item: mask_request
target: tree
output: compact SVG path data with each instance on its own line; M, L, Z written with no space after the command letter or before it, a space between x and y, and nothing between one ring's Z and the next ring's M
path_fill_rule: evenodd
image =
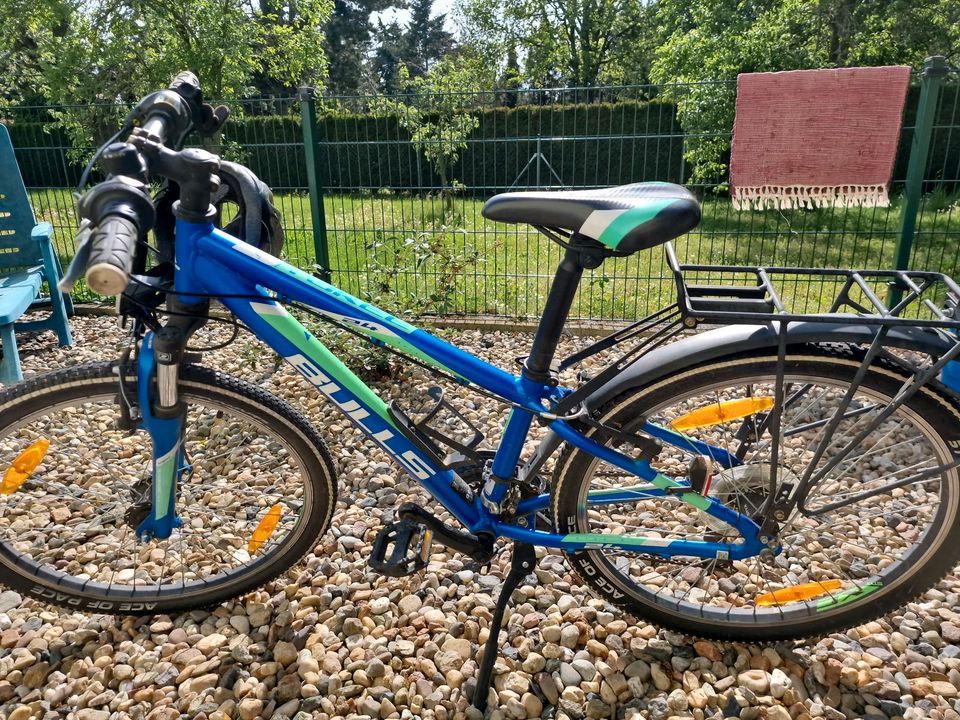
M521 84L521 71L519 65L516 48L511 45L507 52L506 66L497 81L497 87L503 90L501 104L507 107L515 107L518 103L518 94L517 90Z
M625 64L636 60L635 48L653 46L647 39L655 37L649 19L651 6L641 0L462 0L457 8L463 24L465 37L479 48L481 54L499 65L510 47L518 48L524 58L524 80L529 84L544 85L555 80L568 87L591 87L600 83L628 79L632 82L644 82L648 59L644 56L636 68Z
M131 98L155 88L180 70L189 69L198 75L207 93L214 97L235 96L249 90L255 78L266 77L291 90L300 83L321 81L325 65L320 26L331 10L330 0L300 0L295 3L281 3L270 0L38 0L14 0L3 9L15 17L25 12L27 21L0 27L0 47L15 45L26 29L40 29L40 33L32 33L35 82L51 101L89 102L95 99ZM55 19L54 30L43 31L42 22Z
M381 22L379 33L381 41L374 55L374 68L383 93L392 94L401 91L399 73L400 67L406 67L408 78L426 77L433 65L453 50L454 44L452 35L444 29L446 15L431 16L434 0L412 0L410 7L410 20L405 28L394 22L385 25Z
M285 3L268 0L9 0L2 12L18 20L10 25L0 22L0 53L15 62L25 80L20 89L7 87L7 100L17 102L38 95L65 107L52 112L57 122L68 131L76 148L97 144L118 128L124 105L164 85L181 69L196 73L208 98L236 98L254 90L258 82L264 87L292 90L302 83L319 83L325 68L321 24L331 10L330 0L301 0Z
M374 53L372 62L374 74L381 91L387 94L395 94L398 90L400 82L399 73L400 69L404 64L403 57L405 52L404 45L404 28L396 22L384 23L380 20L377 34L380 41Z
M452 184L449 177L449 169L458 159L469 137L479 124L479 120L470 113L471 93L478 93L482 88L482 77L475 58L462 55L449 55L437 62L425 76L414 77L404 65L398 71L400 89L409 95L399 99L383 97L377 105L375 111L396 115L401 126L409 132L413 143L433 168L440 181L445 209L449 211L452 206Z
M904 64L918 67L926 55L948 52L960 43L960 4L953 0L741 0L660 0L656 15L665 35L650 73L655 82L664 83L666 95L677 102L680 121L693 138L688 142L687 157L694 169L694 180L716 183L725 179L729 139L723 131L732 128L736 88L730 83L738 73L842 66Z
M432 66L453 49L453 36L444 28L446 17L444 13L431 18L434 0L412 0L410 7L411 16L404 38L404 64L413 78L427 76Z
M75 2L28 2L24 0L9 0L0 4L0 98L9 102L31 104L44 102L45 69L53 59L52 49L57 41L68 33L75 10Z
M333 11L325 27L324 45L328 62L327 90L334 95L356 94L370 89L370 64L368 59L371 49L371 36L374 30L371 20L371 13L382 11L394 4L391 0L334 0Z

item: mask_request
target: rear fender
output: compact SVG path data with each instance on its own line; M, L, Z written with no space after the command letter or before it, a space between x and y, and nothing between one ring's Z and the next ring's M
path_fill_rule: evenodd
M710 330L658 348L641 357L638 361L586 398L585 405L588 410L594 411L612 398L634 388L646 386L663 378L678 374L690 367L722 357L774 348L778 345L779 322L762 325L737 325ZM787 330L787 347L818 343L834 343L866 345L873 341L879 329L875 326L832 323L797 322L790 324ZM891 328L884 341L885 347L921 352L928 355L940 356L954 344L934 330L907 326Z

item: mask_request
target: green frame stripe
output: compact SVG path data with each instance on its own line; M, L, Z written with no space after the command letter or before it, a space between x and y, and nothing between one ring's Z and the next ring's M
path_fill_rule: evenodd
M179 441L171 452L156 462L154 478L158 500L155 511L155 519L160 519L167 516L172 505L171 500L173 492L180 446Z
M275 305L283 314L266 313L257 311L258 315L300 350L302 354L312 362L335 382L350 392L365 405L375 412L392 426L395 426L387 411L386 403L321 342L296 319L280 306Z
M659 538L652 538L620 535L614 534L582 533L567 534L563 538L564 542L595 544L609 544L629 546L637 546L653 544L662 547L668 546L673 541L665 541Z

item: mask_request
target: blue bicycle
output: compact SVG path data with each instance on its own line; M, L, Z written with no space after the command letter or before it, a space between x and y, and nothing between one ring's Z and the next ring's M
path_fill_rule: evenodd
M957 354L956 283L937 273L684 266L666 244L679 301L565 359L555 359L560 335L584 269L665 243L697 226L701 212L695 196L675 184L645 183L592 191L507 193L490 199L483 214L497 221L531 224L565 249L533 345L517 376L497 368L280 260L257 238L270 219L264 210L228 232L217 228L214 197L225 174L254 208L265 196L248 174L199 149L179 149L190 128L212 133L227 115L204 104L195 78L184 73L168 89L151 94L131 114L125 140L105 145L98 159L108 178L88 191L79 207L86 222L69 278L84 272L91 288L120 298L120 312L136 321L131 350L117 361L69 368L35 378L0 394L0 461L5 469L0 498L0 580L34 598L85 611L143 614L210 606L255 588L297 563L329 526L336 496L335 469L321 436L293 407L258 387L198 365L189 340L210 318L214 299L288 362L427 490L459 523L456 528L420 506L405 504L375 541L369 563L385 575L403 576L424 568L436 541L483 565L509 540L515 551L492 626L498 628L510 591L534 568L534 546L561 549L581 578L607 600L647 620L701 636L762 640L803 637L863 623L912 599L952 569L960 556L960 410L951 379ZM435 388L432 408L419 419L378 397L287 310L291 305L427 366L443 377L511 407L496 451L480 449L482 439ZM782 289L806 272L831 291L823 313L793 313ZM176 188L175 229L146 244L156 211L147 182L163 178ZM575 388L561 385L560 373L601 351L619 353L611 364ZM549 429L535 453L521 457L533 422ZM704 322L715 328L686 335Z

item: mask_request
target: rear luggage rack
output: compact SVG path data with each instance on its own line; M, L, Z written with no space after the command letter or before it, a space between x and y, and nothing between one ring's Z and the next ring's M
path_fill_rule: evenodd
M900 325L960 331L957 309L960 287L952 278L942 273L921 271L876 270L681 264L671 243L665 243L667 258L677 286L678 306L688 328L703 322L722 325L739 324L764 324L773 321L794 321L873 325L890 327ZM819 289L812 311L806 311L811 302L809 297L796 297L799 291L808 292L813 285ZM884 300L891 288L896 291L892 303Z

